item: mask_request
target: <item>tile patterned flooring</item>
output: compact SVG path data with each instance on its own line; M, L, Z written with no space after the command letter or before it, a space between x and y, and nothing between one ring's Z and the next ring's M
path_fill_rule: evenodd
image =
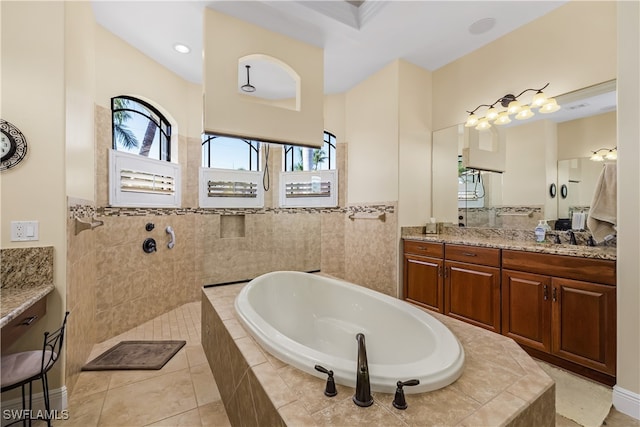
M122 340L149 340L156 339L175 340L182 339L188 342L160 371L85 371L80 374L68 402L69 420L55 422L56 427L101 427L106 426L129 427L158 426L187 427L208 426L223 427L230 426L218 389L201 345L201 302L192 302L177 308L116 337L95 345L87 362ZM612 409L602 426L610 427L640 426L640 422ZM576 422L556 414L556 426L567 427L580 427Z
M57 422L56 426L73 427L106 426L131 427L154 426L231 426L200 342L201 320L200 302L186 304L107 341L95 345L87 362L122 340L187 340L186 345L160 370L138 371L84 371L80 373L78 380L68 400L69 419Z

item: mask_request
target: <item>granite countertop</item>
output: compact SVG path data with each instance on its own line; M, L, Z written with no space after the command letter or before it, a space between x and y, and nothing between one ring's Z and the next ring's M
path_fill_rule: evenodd
M3 327L25 311L39 300L45 297L55 289L53 283L48 283L25 287L2 287L1 291L1 296L0 313L1 317L0 322L0 327Z
M432 242L439 242L453 244L461 244L484 247L515 250L589 258L608 260L616 260L616 248L612 247L576 245L547 243L537 243L533 241L511 239L504 237L485 237L437 234L431 234L409 233L401 237L406 240L412 240Z

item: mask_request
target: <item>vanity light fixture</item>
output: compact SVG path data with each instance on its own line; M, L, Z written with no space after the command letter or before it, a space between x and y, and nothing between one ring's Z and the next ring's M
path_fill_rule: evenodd
M241 90L245 92L253 92L257 89L252 85L250 83L250 75L249 77L250 71L250 65L245 65L247 74L247 83L241 86Z
M594 161L615 160L617 159L617 147L612 148L601 148L595 151L593 151L591 157L590 155L590 160Z
M543 91L550 84L548 83L539 89L526 89L517 95L509 94L505 95L497 100L492 104L482 104L471 111L467 111L469 115L464 127L474 127L478 130L483 130L491 128L490 121L497 125L504 125L512 122L508 115L515 115L514 118L518 120L524 120L532 117L536 114L531 110L536 107L539 112L545 114L557 111L561 108L554 98L547 98ZM536 91L530 105L521 105L517 98L530 91ZM479 117L474 113L482 107L489 107L484 117Z

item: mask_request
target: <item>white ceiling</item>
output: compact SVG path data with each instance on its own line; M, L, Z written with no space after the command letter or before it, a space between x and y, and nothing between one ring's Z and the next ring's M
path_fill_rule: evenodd
M400 58L431 71L435 70L550 12L568 1L539 0L535 1L513 0L489 1L375 0L355 1L333 0L289 0L181 1L143 0L137 1L91 0L96 22L175 73L194 83L202 83L203 11L207 7L324 49L324 94L345 92L394 60ZM563 99L561 111L544 117L560 122L613 110L616 103L614 91L607 94L600 94L587 100ZM279 76L270 73L263 64L253 63L250 83L259 88L274 86L264 81L275 82ZM279 86L273 93L258 90L251 95L271 99L292 96ZM191 47L190 54L177 53L173 47L177 42ZM238 73L239 86L246 82L246 71L242 65ZM478 34L473 29L487 24L488 31Z
M567 1L383 1L379 0L355 1L330 0L320 1L200 1L129 1L91 0L97 22L116 35L187 80L196 83L202 82L202 16L204 8L208 7L324 49L325 94L344 92L394 60L400 58L432 71L462 56L555 9ZM474 22L489 18L496 20L493 28L482 34L472 34L468 29ZM191 54L179 54L172 48L177 42L191 47Z

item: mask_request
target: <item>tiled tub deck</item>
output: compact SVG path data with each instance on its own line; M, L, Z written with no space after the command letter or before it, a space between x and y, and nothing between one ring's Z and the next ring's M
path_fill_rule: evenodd
M360 408L351 401L355 389L338 385L338 395L332 398L324 396L325 381L303 372L282 362L260 347L238 322L233 304L235 297L244 284L237 284L203 289L202 302L202 344L232 425L255 426L330 426L353 425L418 426L436 425L482 426L553 426L555 422L555 384L539 366L511 339L435 313L431 313L453 331L464 347L466 359L464 373L455 383L443 389L422 394L406 395L408 410L397 410L392 406L393 394L373 393L375 404L367 408Z

